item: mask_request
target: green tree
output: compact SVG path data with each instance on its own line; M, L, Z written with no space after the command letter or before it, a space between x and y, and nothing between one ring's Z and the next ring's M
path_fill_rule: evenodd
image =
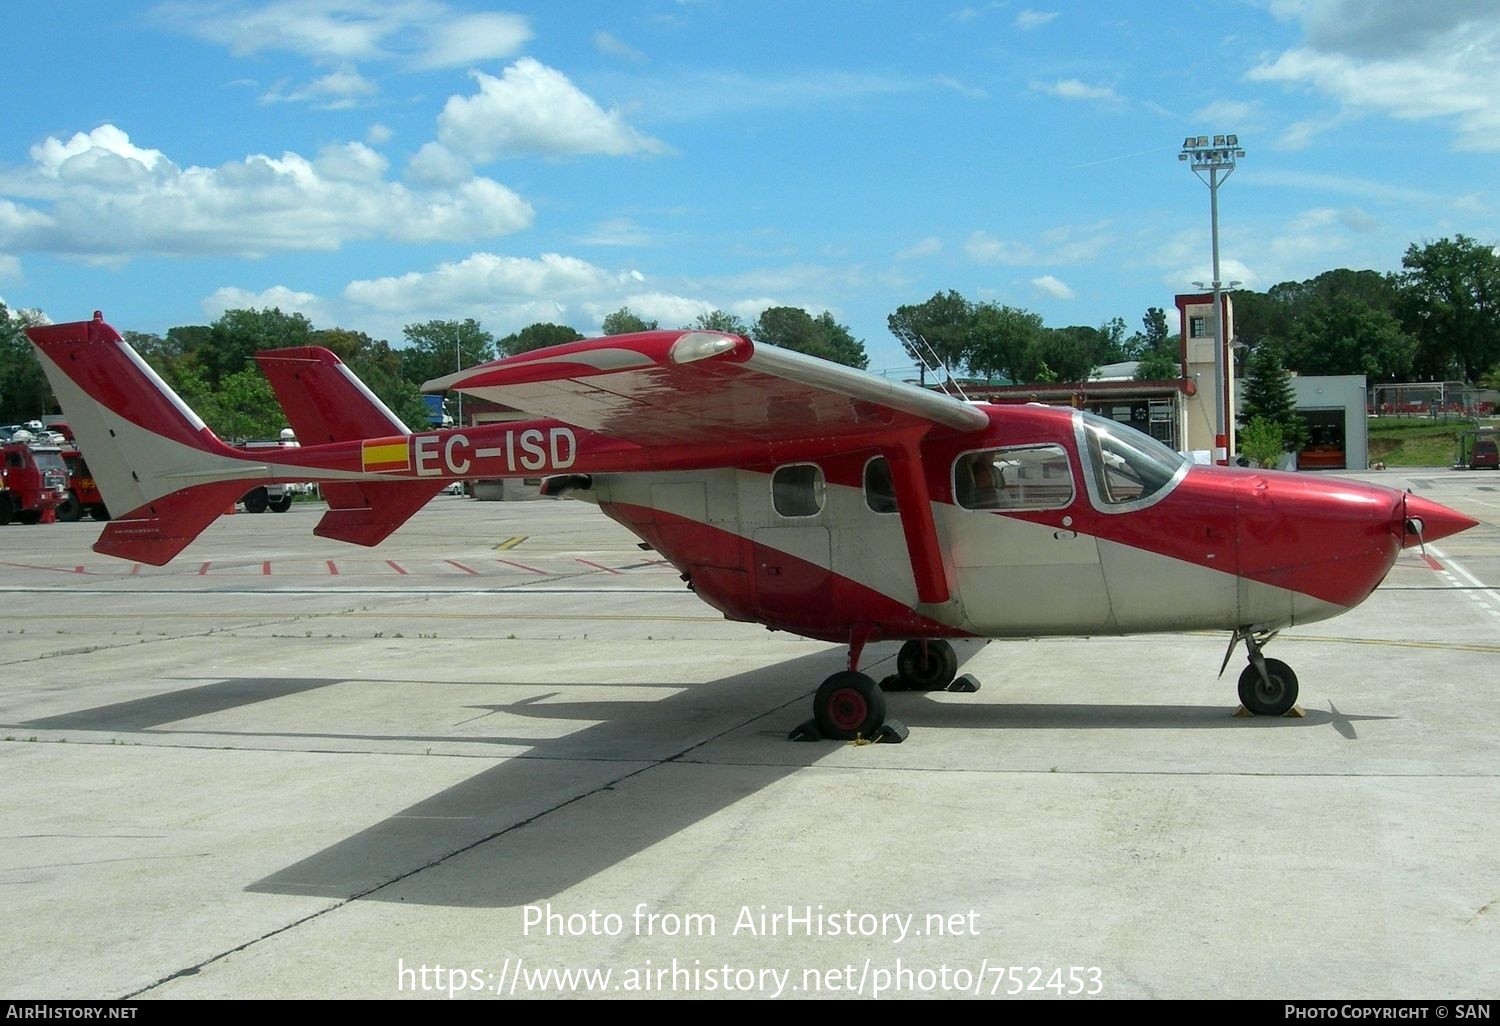
M1133 359L1125 334L1125 321L1119 317L1113 317L1096 329L1097 346L1094 356L1095 363L1099 365L1118 363Z
M1284 433L1281 424L1257 416L1247 423L1238 434L1239 449L1244 456L1262 468L1274 467L1279 461L1281 454L1286 451Z
M403 354L384 340L375 340L363 332L334 328L315 331L310 338L311 344L321 346L335 353L366 386L409 428L415 430L426 429L429 423L428 410L420 391L420 383L407 377L403 367Z
M634 313L627 307L623 307L604 317L601 328L604 335L608 336L656 330L660 326L656 320L645 320Z
M739 316L717 309L707 314L700 314L695 320L692 327L703 331L716 331L736 335L747 336L751 334L750 328Z
M285 424L284 415L266 378L253 365L224 378L207 412L200 411L215 433L226 440L275 439Z
M965 362L970 372L985 379L1002 376L1017 384L1056 380L1056 373L1047 366L1041 340L1045 329L1040 315L1017 308L989 303L982 303L973 307L968 348L965 354Z
M403 377L416 384L493 360L496 354L493 336L482 328L477 320L470 318L463 320L434 320L406 325L402 331L408 345L401 355Z
M1101 365L1122 362L1128 359L1124 333L1124 322L1119 318L1115 318L1098 328L1080 325L1044 330L1040 343L1043 358L1062 381L1087 381Z
M0 302L0 422L10 423L35 419L49 412L51 401L51 389L32 344L23 329L43 322L41 316L33 311L12 311Z
M1403 321L1407 331L1419 340L1415 363L1418 373L1441 379L1456 373L1473 382L1500 359L1500 255L1494 247L1460 235L1422 246L1410 245L1402 261L1406 271L1401 279Z
M1178 349L1178 339L1176 333L1172 332L1163 309L1158 307L1149 307L1142 318L1143 329L1134 333L1122 343L1123 360L1143 360L1148 354L1160 351L1169 352L1175 360Z
M543 322L536 322L500 340L499 346L505 355L514 355L569 342L581 340L584 336L569 326Z
M254 353L263 350L306 345L312 329L310 321L300 313L285 314L279 308L227 310L209 326L208 336L195 352L198 363L211 386L218 389L224 379L252 365Z
M957 291L937 292L922 304L900 306L887 319L889 329L913 360L926 368L935 358L941 366L952 369L964 365L972 345L972 330L975 311L973 305Z
M1307 444L1307 431L1304 419L1296 410L1294 393L1290 374L1284 365L1276 346L1264 345L1251 352L1238 421L1243 426L1257 419L1278 425L1282 433L1284 451L1298 451Z
M1288 363L1300 373L1314 375L1363 374L1369 382L1402 380L1409 377L1417 341L1403 331L1399 322L1389 311L1373 307L1363 300L1346 294L1329 299L1313 300L1295 323Z
M772 307L762 312L751 331L752 337L775 346L800 352L861 369L868 365L868 358L862 341L855 339L845 326L837 323L827 310L814 319L805 309L792 307Z
M1143 354L1140 359L1132 379L1138 381L1163 381L1180 379L1183 373L1178 354L1160 349L1152 349Z

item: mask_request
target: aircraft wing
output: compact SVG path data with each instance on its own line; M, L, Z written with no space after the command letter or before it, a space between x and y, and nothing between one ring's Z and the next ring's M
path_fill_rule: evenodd
M754 445L900 432L941 426L957 430L977 430L989 421L982 411L958 399L787 350L755 343L745 337L705 331L654 331L562 344L482 365L426 382L423 391L455 390L646 447L715 445L731 451L738 441Z

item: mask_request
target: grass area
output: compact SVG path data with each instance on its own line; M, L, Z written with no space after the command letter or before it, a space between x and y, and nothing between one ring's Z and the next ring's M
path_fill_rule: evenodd
M1428 419L1380 417L1368 419L1369 457L1371 461L1383 461L1388 466L1452 466L1457 453L1460 433L1473 429L1474 423L1468 420L1434 421ZM1492 425L1497 422L1492 419L1481 424Z

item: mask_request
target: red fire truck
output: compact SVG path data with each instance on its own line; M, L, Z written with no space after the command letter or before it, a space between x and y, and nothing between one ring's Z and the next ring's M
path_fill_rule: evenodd
M15 520L24 524L36 524L61 504L68 495L68 472L56 445L32 446L27 438L14 436L10 441L0 446L0 525Z

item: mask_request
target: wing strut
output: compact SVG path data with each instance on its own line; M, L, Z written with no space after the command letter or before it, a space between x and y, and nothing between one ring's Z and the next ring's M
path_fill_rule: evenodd
M939 542L920 454L921 435L904 435L897 444L881 447L890 466L907 547L919 599L924 604L945 604L951 597L950 577Z

